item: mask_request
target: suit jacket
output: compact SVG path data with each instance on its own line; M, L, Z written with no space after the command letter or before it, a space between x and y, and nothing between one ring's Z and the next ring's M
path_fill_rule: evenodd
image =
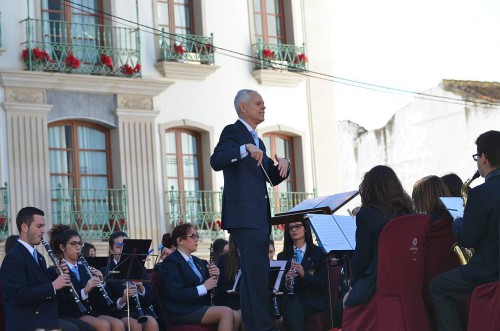
M176 315L180 316L188 314L204 306L210 306L210 298L209 294L199 297L196 287L202 284L210 276L207 267L207 261L199 259L195 256L192 256L195 265L202 275L202 282L177 249L163 261L160 269L160 273L163 286L163 296L162 301L168 315Z
M467 265L460 267L461 272L466 280L480 284L495 281L499 279L499 234L500 212L500 168L489 173L485 183L469 190L467 204L464 210L464 214L463 219L457 219L453 225L454 234L460 244L465 247L474 248L474 255Z
M38 255L39 265L23 244L18 242L4 258L0 271L0 275L3 285L4 292L3 299L5 311L6 325L6 331L31 331L38 328L51 329L58 329L58 306L54 289L51 283L54 279L49 276L45 260L40 252Z
M240 146L249 143L256 144L247 128L241 121L237 119L236 123L226 126L223 130L218 143L210 160L212 168L216 171L223 170L224 178L224 185L222 211L222 229L241 228L253 228L257 229L269 227L270 217L270 211L268 193L266 186L267 179L262 169L256 166L256 160L249 155L241 159ZM277 185L284 180L279 174L278 168L274 166L273 161L267 157L264 143L259 139L259 148L264 152L263 165L273 185Z
M297 276L295 279L294 288L294 292L300 297L302 302L318 311L327 311L329 306L328 299L328 291L326 257L322 250L317 245L307 245L301 264L304 270L304 277ZM292 258L294 253L293 248L289 247L277 255L277 260L286 260L288 261L286 269L290 268Z
M226 279L225 273L226 271L228 256L226 252L219 257L217 265L219 269L220 273L215 291L214 302L215 305L223 306L227 306L235 310L241 309L240 297L239 290L239 283L237 286L237 293L227 293L227 291L233 288L235 280L233 279Z
M353 306L363 304L368 302L375 292L377 279L378 255L378 243L380 234L384 226L389 222L390 218L379 209L372 206L365 206L360 209L356 216L356 246L350 264L350 268L351 274L350 281L352 288L346 301L346 306Z

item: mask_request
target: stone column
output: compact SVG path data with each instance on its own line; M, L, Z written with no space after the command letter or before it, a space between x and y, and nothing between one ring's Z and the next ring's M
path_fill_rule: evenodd
M53 106L45 104L45 90L28 88L13 88L7 87L5 102L3 106L6 112L7 161L8 171L8 181L10 196L10 208L12 233L17 233L17 228L15 224L15 217L20 209L26 206L34 206L45 211L47 223L46 228L50 230L51 224L50 217L51 213L50 196L49 148L48 139L48 128L47 115Z
M159 204L159 187L157 159L156 153L157 151L155 119L160 112L153 110L152 97L124 95L117 95L117 101L118 107L116 111L118 119L118 133L113 139L118 145L119 157L114 159L119 160L120 164L114 166L120 177L122 183L127 186L129 209L128 235L134 239L153 239L153 248L157 247L161 239L161 232Z

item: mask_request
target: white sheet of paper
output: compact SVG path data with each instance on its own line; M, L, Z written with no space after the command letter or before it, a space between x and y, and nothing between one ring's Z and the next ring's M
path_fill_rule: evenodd
M281 280L282 280L285 269L287 262L286 260L271 260L270 263L270 268L279 268L279 272L275 283L273 287L273 291L276 292L280 287Z
M458 197L440 197L441 200L445 206L452 217L454 219L458 217L463 217L464 208L463 206L463 202L462 198Z
M356 228L355 217L351 216L344 216L316 214L308 214L311 225L315 233L319 243L327 253L334 250L354 250L355 246L355 230Z

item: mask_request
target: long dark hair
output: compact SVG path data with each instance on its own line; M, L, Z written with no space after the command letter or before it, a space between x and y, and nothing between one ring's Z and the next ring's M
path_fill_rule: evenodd
M63 257L63 253L59 247L61 244L64 246L70 238L76 236L81 238L78 232L74 230L68 225L58 224L53 226L53 228L49 232L49 243L55 255L59 259Z
M284 234L284 242L283 251L284 251L286 255L293 254L293 249L294 243L289 231L290 227L288 222L286 225L285 223ZM309 249L314 244L313 241L312 232L308 220L303 219L301 220L296 222L301 222L304 227L305 233L305 241Z
M237 246L235 241L231 235L229 237L229 247L228 252L223 254L226 258L226 263L225 274L224 274L227 284L232 284L235 279L237 273L239 269L240 259Z
M406 214L412 213L412 202L410 196L407 194L395 172L390 167L383 165L377 165L366 173L359 187L359 191L361 198L362 206L371 206L379 209L392 218Z
M446 208L439 198L440 197L450 197L450 192L441 178L437 176L431 175L432 176L427 176L417 181L413 187L412 198L416 213L417 212L427 214L433 213L442 216L448 215Z

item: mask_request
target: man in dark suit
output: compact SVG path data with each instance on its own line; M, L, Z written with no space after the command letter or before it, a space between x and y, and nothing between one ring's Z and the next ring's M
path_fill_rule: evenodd
M241 302L243 322L246 331L263 331L276 329L268 315L268 303L269 261L268 257L270 226L270 208L266 180L273 186L277 185L289 175L289 160L275 156L277 164L266 155L266 149L262 141L258 137L255 130L258 124L263 122L266 108L263 99L256 91L248 90L242 90L237 93L234 102L235 108L239 118L235 123L225 127L222 132L218 143L210 160L212 168L216 171L223 170L224 182L222 213L222 228L228 230L234 238L241 255L241 267L242 271L241 288Z
M3 261L0 271L0 275L3 285L4 292L3 299L5 309L6 331L31 331L39 328L48 329L79 330L77 326L67 321L58 318L58 307L56 295L56 291L64 287L70 287L70 276L66 274L60 275L54 280L49 275L44 257L33 247L39 245L45 232L44 212L34 207L26 207L20 210L16 218L16 224L20 234L18 243L10 250Z
M477 285L499 280L499 233L500 211L500 131L489 131L480 135L476 140L477 154L472 155L477 164L479 174L485 178L485 183L469 190L463 218L457 218L453 224L453 231L458 242L461 246L474 249L474 254L468 264L452 269L433 278L429 286L436 308L437 321L439 330L461 330L460 322L456 307L457 301L471 294Z

